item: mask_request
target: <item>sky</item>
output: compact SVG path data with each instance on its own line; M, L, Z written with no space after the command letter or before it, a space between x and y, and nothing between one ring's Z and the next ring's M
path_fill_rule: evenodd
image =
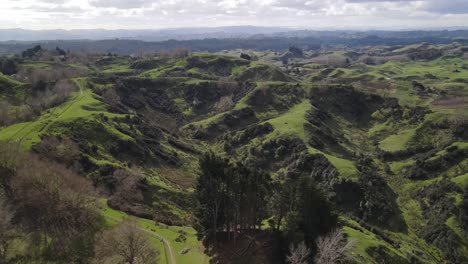
M171 28L240 26L245 25L284 27L298 29L318 29L323 30L346 29L386 29L391 30L443 28L460 26L468 28L468 0L333 0L204 0L0 0L0 28L51 29L156 29Z

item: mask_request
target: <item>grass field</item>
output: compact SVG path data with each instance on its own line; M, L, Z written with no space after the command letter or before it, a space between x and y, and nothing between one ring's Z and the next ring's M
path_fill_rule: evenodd
M205 249L201 241L197 241L196 232L193 228L189 227L168 226L161 224L157 224L153 221L141 218L131 217L136 221L141 228L157 234L167 240L171 247L177 264L209 264L209 257L203 253ZM122 212L114 210L108 207L104 198L101 202L101 213L105 216L110 216L106 218L110 225L118 224L114 219L120 219L122 220L130 217L128 215ZM162 264L169 263L167 261L168 257L163 244L159 239L153 237L152 241L161 254L161 256L158 262ZM185 234L186 240L185 242L179 242L175 241L180 235L182 231ZM180 254L181 251L186 248L190 249L187 254Z
M400 131L396 134L388 137L379 143L379 147L384 150L389 152L393 152L400 151L406 149L406 146L410 139L414 136L415 132L415 129L406 129Z
M97 99L96 98L97 95L93 94L91 90L84 88L85 81L81 79L77 80L81 87L80 91L73 94L69 100L63 104L54 108L50 109L44 113L35 121L20 123L0 129L0 140L8 140L21 141L26 148L30 148L34 144L40 141L40 136L47 131L47 128L56 122L60 122L65 123L78 118L90 118L95 115L102 114L110 118L117 117L121 117L122 115L107 112L106 105Z

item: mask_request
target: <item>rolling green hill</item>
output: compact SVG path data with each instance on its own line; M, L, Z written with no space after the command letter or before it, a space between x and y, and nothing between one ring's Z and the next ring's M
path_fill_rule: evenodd
M199 169L197 161L204 152L210 150L233 161L240 161L270 173L273 179L280 181L283 174L290 170L297 170L313 178L339 215L339 225L349 239L357 244L346 253L357 263L460 263L468 259L468 231L462 222L461 204L468 187L468 83L468 61L463 57L439 57L422 61L389 60L377 65L366 64L357 59L340 66L320 63L317 57L295 59L293 63L279 67L273 61L281 56L271 54L261 62L217 54L195 53L185 57L139 59L134 57L99 56L83 65L73 63L72 67L86 68L86 75L67 78L79 87L61 103L35 111L35 117L0 127L0 141L19 141L26 150L60 162L67 139L76 151L70 166L93 183L105 199L100 211L110 227L129 215L136 218L140 228L153 233L152 242L162 253L159 263L194 263L208 263L205 246L196 238L194 209L197 205L193 194ZM0 74L0 99L17 106L30 103L25 98L32 93L33 83L21 82ZM120 170L138 172L142 177L130 196L115 191ZM53 69L54 63L28 61L22 67L29 68ZM399 54L406 54L422 48L418 46L392 51ZM187 239L181 242L175 241L182 232ZM310 164L300 164L300 158L310 159ZM332 54L346 59L345 52ZM180 253L185 247L190 249L186 255Z

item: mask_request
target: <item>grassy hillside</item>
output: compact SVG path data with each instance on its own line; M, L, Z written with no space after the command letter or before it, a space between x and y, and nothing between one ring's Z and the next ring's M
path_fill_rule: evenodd
M306 174L316 182L339 216L339 226L356 245L346 253L357 263L453 263L467 259L467 231L460 219L462 201L468 186L468 142L467 132L468 103L468 62L461 56L437 56L425 59L427 49L449 49L436 46L419 45L380 52L382 56L366 55L353 55L349 52L335 51L322 54L307 53L280 64L288 54L252 52L254 60L218 54L198 53L180 56L142 58L98 55L87 63L24 61L21 67L51 70L58 65L83 71L77 76L66 78L78 87L62 101L42 107L34 106L26 96L38 96L37 83L21 82L0 74L0 98L16 106L30 104L36 113L27 121L13 122L0 127L0 141L19 141L26 150L65 164L87 178L103 197L100 214L105 217L108 229L127 217L135 218L139 227L150 235L152 243L161 253L160 263L190 263L208 263L210 258L194 230L196 205L193 193L199 171L198 161L203 152L210 150L222 156L268 172L280 183L290 170ZM125 182L128 173L139 180ZM58 80L49 80L45 89L54 85ZM188 254L179 253L188 247Z

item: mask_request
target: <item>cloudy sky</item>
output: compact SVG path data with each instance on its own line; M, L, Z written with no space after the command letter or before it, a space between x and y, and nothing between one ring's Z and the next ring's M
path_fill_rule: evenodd
M244 25L269 26L316 29L394 29L439 28L457 26L468 27L468 0L317 0L176 0L0 0L0 28L55 29L90 29L94 28L117 29L151 29L193 27L210 27Z

